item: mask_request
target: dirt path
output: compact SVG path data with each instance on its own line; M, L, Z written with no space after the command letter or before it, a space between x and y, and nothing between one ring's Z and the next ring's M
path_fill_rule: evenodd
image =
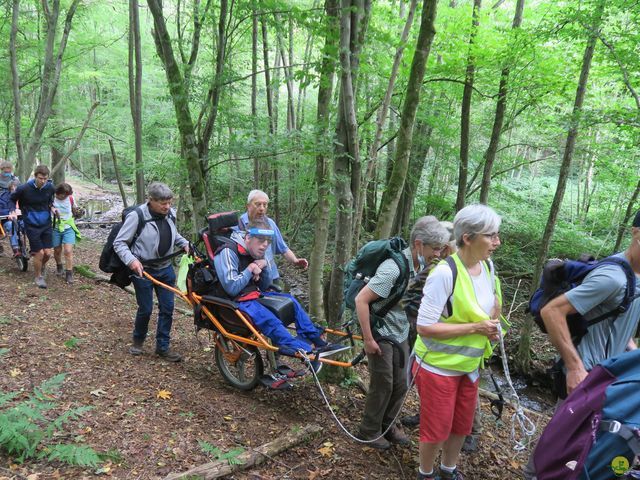
M203 441L226 452L234 448L250 449L265 443L294 428L311 423L318 423L325 427L321 435L307 444L294 448L253 470L230 477L240 479L391 479L416 478L418 430L410 431L413 445L381 453L350 441L336 426L310 378L300 379L292 392L268 391L260 387L250 392L241 392L227 386L217 370L206 332L195 336L191 317L179 314L175 315L172 347L184 355L184 362L177 364L164 363L152 354L153 340L147 342L145 355L136 358L128 354L135 304L133 297L115 287L81 277L70 287L54 276L52 265L48 269L49 289L40 291L33 283L32 272L19 273L10 258L0 255L0 346L10 350L0 357L0 392L20 391L22 399L44 380L63 372L67 374L55 411L59 413L71 407L88 406L94 408L77 421L69 424L64 440L86 444L101 452L112 451L112 458L102 466L102 472L40 461L30 461L20 465L4 453L0 453L0 479L71 479L107 476L116 479L156 479L213 460L198 443ZM515 454L508 439L511 410L505 409L504 424L496 424L488 413L488 401L483 400L485 434L479 452L462 458L459 466L467 479L519 478L519 468L526 459L524 454ZM356 387L325 386L340 419L350 431L356 431L365 398ZM76 264L90 265L95 271L100 245L86 240L78 246ZM412 391L404 410L409 413L417 411L417 395ZM157 396L161 390L171 392L166 400ZM357 370L366 377L366 366ZM149 331L156 329L153 319Z

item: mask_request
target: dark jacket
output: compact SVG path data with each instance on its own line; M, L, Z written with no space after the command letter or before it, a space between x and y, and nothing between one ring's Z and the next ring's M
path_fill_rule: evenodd
M33 226L44 226L51 223L51 208L55 190L51 180L47 181L41 188L37 188L34 179L32 179L17 187L10 197L18 206L21 210L25 224Z

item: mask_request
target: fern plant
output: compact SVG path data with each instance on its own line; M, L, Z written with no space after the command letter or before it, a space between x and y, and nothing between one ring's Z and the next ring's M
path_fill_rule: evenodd
M19 392L0 393L0 448L20 462L30 458L46 459L50 461L59 461L73 465L96 467L101 463L100 455L88 446L73 444L49 443L56 432L62 431L67 423L77 419L92 408L86 406L70 409L52 419L47 414L57 406L55 400L66 374L59 374L42 383L39 387L35 387L33 393L25 400L17 403L13 402Z
M205 441L199 440L198 443L203 452L221 461L226 460L229 465L238 465L243 462L237 458L240 454L244 453L244 448L236 448L232 449L225 453L220 448L216 447Z

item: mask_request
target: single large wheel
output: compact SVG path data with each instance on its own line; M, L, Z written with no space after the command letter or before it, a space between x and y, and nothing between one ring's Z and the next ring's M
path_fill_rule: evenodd
M264 371L264 365L262 357L256 346L244 345L240 349L236 343L226 339L220 335L219 339L222 349L217 343L215 350L215 358L216 364L221 374L229 384L241 390L252 390L258 383Z
M14 258L19 269L23 272L27 271L28 265L29 254L27 250L27 239L26 235L23 231L19 231L18 235L20 254Z

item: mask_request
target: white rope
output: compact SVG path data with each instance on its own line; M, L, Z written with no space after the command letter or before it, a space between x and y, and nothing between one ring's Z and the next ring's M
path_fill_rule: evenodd
M405 402L412 387L413 387L414 381L412 380L411 384L406 392L401 405L396 415L385 431L378 436L372 439L362 439L357 437L347 430L343 423L339 420L326 395L323 389L309 358L303 350L298 350L298 352L308 367L312 374L316 384L333 418L340 428L348 437L357 442L366 444L375 442L386 435L395 424L401 412Z

